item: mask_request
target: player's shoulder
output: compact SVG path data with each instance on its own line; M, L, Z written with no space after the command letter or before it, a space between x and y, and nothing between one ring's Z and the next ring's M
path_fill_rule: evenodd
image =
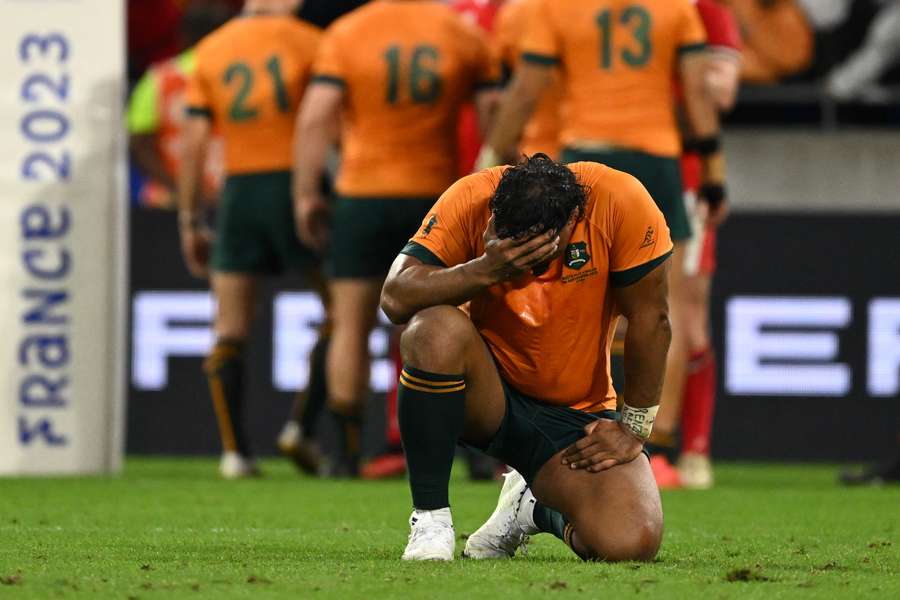
M588 220L595 223L604 220L599 218L599 213L606 213L609 209L621 204L649 197L647 190L637 178L630 174L597 162L583 161L567 165L576 175L580 184L585 186L588 197L586 208Z
M304 40L318 40L322 34L322 29L313 24L295 17L290 17L285 19L282 26L286 30Z
M504 25L508 26L521 21L529 5L534 5L533 0L509 0L500 7L497 13L495 22L497 27Z
M493 195L507 166L500 166L486 169L461 177L446 190L442 196L444 202L456 205L458 210L479 212L489 204L490 199Z
M229 20L202 38L195 46L195 59L199 61L203 61L211 57L214 57L222 47L226 47L241 28L240 19L236 17Z
M374 2L370 1L350 11L336 19L327 27L326 32L330 35L344 35L351 34L360 30L368 30L374 25L379 25L389 19L393 8L389 2Z

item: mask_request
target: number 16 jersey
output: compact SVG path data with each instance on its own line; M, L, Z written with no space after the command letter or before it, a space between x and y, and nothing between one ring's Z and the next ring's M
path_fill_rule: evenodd
M335 21L325 32L314 69L314 82L342 86L345 92L342 126L342 162L336 184L337 193L351 197L438 197L456 178L456 128L459 109L479 87L492 85L497 80L498 70L480 33L446 5L436 0L376 0Z
M196 52L196 70L188 83L187 100L189 114L206 116L215 122L224 140L225 150L225 170L228 175L290 170L292 161L292 143L296 113L310 74L321 32L316 28L290 16L260 15L244 15L230 21L206 37L198 44Z

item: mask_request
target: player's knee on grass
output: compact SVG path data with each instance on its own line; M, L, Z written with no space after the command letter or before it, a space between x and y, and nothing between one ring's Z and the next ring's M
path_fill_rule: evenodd
M579 520L575 526L575 550L586 560L598 560L614 562L621 561L651 561L656 557L662 540L662 521L649 517L637 523L632 519L611 523L601 523L595 518L589 518L585 524L585 519Z
M470 319L457 308L448 306L436 306L422 310L414 316L401 336L401 352L404 363L420 369L437 373L460 373L464 371L466 347L476 333Z

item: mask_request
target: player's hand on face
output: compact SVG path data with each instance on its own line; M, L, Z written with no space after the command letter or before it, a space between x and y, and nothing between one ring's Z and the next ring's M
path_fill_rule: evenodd
M330 205L322 195L317 193L303 195L298 198L296 204L295 217L298 236L303 243L314 250L323 251L330 237L330 225L331 209Z
M212 238L212 234L206 226L197 226L185 225L180 228L180 237L182 254L189 272L196 278L207 278L209 273L209 261Z
M639 439L616 421L605 419L599 419L584 426L585 436L563 451L562 463L573 469L585 469L592 472L599 472L620 464L625 464L635 459L641 452L643 444Z
M485 251L479 261L481 267L491 284L500 282L517 277L527 272L535 266L547 261L557 253L560 241L558 233L552 232L547 232L527 238L499 238L496 233L493 215L483 235Z

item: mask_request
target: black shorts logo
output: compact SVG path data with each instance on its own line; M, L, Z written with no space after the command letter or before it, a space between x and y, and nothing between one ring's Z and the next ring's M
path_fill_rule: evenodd
M575 242L568 245L565 251L565 264L568 268L577 270L582 268L591 258L587 250L587 246L586 242Z

